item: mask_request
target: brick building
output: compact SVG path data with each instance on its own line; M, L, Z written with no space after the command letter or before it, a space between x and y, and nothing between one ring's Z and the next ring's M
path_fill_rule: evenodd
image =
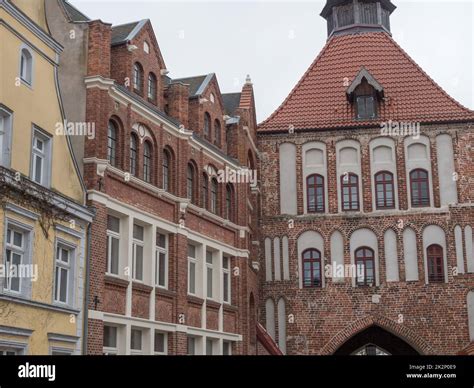
M74 146L76 157L81 160L82 171L88 194L88 204L98 212L93 223L89 272L87 354L238 354L279 353L261 325L257 325L259 256L257 225L259 190L255 175L257 158L255 105L252 84L249 77L239 93L222 94L215 74L176 79L170 78L150 21L145 20L117 26L90 19L63 0L47 0L48 25L53 35L65 47L59 73L66 114L71 121L96 123L96 138L76 138Z
M474 218L473 156L473 130L474 114L446 94L391 38L390 16L396 7L389 1L328 0L321 14L328 24L328 39L324 48L280 107L258 127L257 144L260 153L261 191L260 233L262 250L261 257L260 289L262 318L268 332L286 354L443 354L472 353L474 337L474 265L472 229Z

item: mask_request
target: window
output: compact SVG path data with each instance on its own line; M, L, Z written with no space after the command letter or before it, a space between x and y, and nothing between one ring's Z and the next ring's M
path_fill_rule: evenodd
M143 264L144 242L144 227L134 224L133 229L133 245L132 268L133 276L132 276L134 280L143 281Z
M227 341L223 341L223 355L231 355L231 342Z
M167 342L168 338L167 333L155 331L154 346L154 353L163 355L167 354Z
M107 155L109 163L113 166L117 166L116 155L117 131L117 127L113 121L109 121L108 128L108 142Z
M148 42L144 41L143 45L143 49L146 54L150 54L149 53L150 48Z
M34 128L33 134L32 155L31 174L30 176L33 181L41 185L45 186L49 186L50 180L50 147L51 139L47 136L38 130Z
M213 299L214 295L214 266L213 253L207 250L206 255L206 264L207 286L207 298Z
M33 57L30 50L26 48L22 48L21 52L20 61L20 77L22 81L29 85L33 84L32 83L33 75Z
M376 101L374 96L359 96L356 98L357 110L357 119L374 119L376 116L376 104L375 106Z
M4 109L3 110L0 105L0 165L5 166L9 166L10 162L10 148L11 130L12 114L8 111Z
M169 151L165 149L163 153L162 177L163 179L163 189L166 191L170 191L170 163L171 159Z
M207 338L206 341L206 355L213 355L217 352L215 352L216 344L217 341L213 339Z
M430 205L429 182L428 174L427 170L417 169L410 172L411 201L412 207L424 207Z
M341 178L342 200L342 211L355 211L359 210L359 198L358 175L352 174L344 174Z
M27 238L26 233L9 225L7 228L6 243L5 268L4 275L4 289L13 292L20 293L21 289L21 278L18 274L17 268L26 261L26 250Z
M376 174L375 177L375 183L376 205L377 209L395 209L394 190L394 181L392 173L383 171Z
M168 251L167 236L157 231L156 238L156 249L155 256L156 263L155 270L155 282L156 286L163 288L167 288L168 281L167 277L168 269Z
M356 284L360 286L374 286L375 282L374 251L372 249L365 247L355 250L356 279L357 279Z
M218 210L218 183L217 181L214 177L211 181L211 188L210 207L210 211L213 213L217 214Z
M196 338L191 336L188 336L187 339L187 354L190 355L195 355L196 353Z
M234 217L233 212L233 189L231 185L227 183L226 190L226 218L233 221Z
M155 100L156 102L157 88L157 81L156 77L153 73L149 73L148 80L148 99L154 102Z
M219 120L216 119L214 125L214 129L215 143L217 146L221 146L221 125L219 121Z
M324 179L321 175L314 174L307 177L307 207L308 213L324 213L325 209Z
M202 182L202 188L201 192L202 200L202 207L207 209L209 208L208 197L208 193L209 187L208 189L209 182L209 178L207 174L205 173L203 173Z
M119 274L119 263L120 241L120 219L112 216L108 214L107 225L107 264L106 271L108 274L117 275Z
M223 295L223 299L224 303L231 303L231 286L230 267L230 263L231 259L228 257L223 256L223 260L222 271Z
M56 251L55 282L55 301L58 302L68 304L70 297L69 293L70 285L70 276L72 269L72 259L73 250L65 246L58 244Z
M146 182L151 183L151 175L152 177L151 166L152 155L151 146L150 144L147 140L144 145L144 149L143 168L143 178Z
M114 355L118 353L117 338L117 327L108 325L104 325L103 334L103 351L104 355Z
M209 140L210 138L210 130L211 120L210 115L206 112L204 116L204 137Z
M131 342L130 344L131 352L135 354L140 354L142 351L142 330L132 328L131 331Z
M138 62L134 64L133 86L136 92L140 92L142 91L143 79L143 70L141 65Z
M188 245L188 293L191 294L195 295L196 293L197 268L196 251L196 247L192 245Z
M308 288L313 287L322 287L321 259L321 255L319 251L315 249L309 249L303 252L303 286Z
M187 187L186 185L187 191L187 198L192 202L194 202L194 168L193 166L190 162L187 167Z
M138 154L137 144L138 144L136 135L132 134L130 138L130 174L134 176L138 175L137 174L137 152Z
M437 283L444 282L443 254L443 248L440 246L435 244L431 245L427 248L427 254L428 276L428 281L431 283Z
M19 350L14 348L5 347L1 347L0 350L0 356L12 356L21 354Z

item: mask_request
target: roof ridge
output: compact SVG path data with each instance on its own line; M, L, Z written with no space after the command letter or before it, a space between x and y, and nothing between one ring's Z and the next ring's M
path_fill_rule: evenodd
M150 19L140 19L142 20L138 20L130 22L114 25L111 27L113 28L126 26L134 24L139 24L139 23Z

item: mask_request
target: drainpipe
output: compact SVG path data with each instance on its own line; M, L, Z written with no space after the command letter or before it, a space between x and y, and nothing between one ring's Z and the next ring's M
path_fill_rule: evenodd
M87 347L88 341L87 343L88 333L88 316L89 294L90 294L89 289L90 268L91 246L91 233L92 223L89 223L87 227L87 243L86 262L85 297L84 305L83 324L83 333L82 350L82 354L85 355L87 354Z

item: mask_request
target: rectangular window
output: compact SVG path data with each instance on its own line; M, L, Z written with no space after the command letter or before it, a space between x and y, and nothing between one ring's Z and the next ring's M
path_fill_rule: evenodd
M71 267L72 265L72 256L73 250L60 244L58 244L56 251L55 281L55 301L58 302L67 304L70 298L69 295Z
M10 140L12 131L11 130L12 114L6 110L0 107L0 166L9 166L10 162Z
M1 349L0 347L0 356L12 356L21 354L21 353L18 349L6 347L2 347Z
M224 303L231 303L231 287L230 266L230 258L228 257L223 257L222 276L223 276L222 280L223 284L223 299Z
M214 290L213 284L214 282L214 278L213 257L213 253L207 250L206 255L206 262L207 282L207 298L213 298Z
M103 334L103 351L104 355L114 355L118 353L117 340L117 327L108 325L104 325Z
M33 135L32 150L31 159L32 157L30 178L37 183L44 186L49 186L50 182L51 169L50 162L51 158L50 154L51 142L50 138L37 129L34 129Z
M223 341L223 355L230 355L232 354L231 349L231 342L227 341Z
M107 222L107 266L106 271L108 274L119 275L119 263L120 241L120 219L109 215Z
M142 349L142 330L138 329L133 329L132 327L131 332L131 348L132 352L137 353L141 353Z
M196 338L194 337L188 336L187 339L187 354L190 355L195 355L196 353Z
M357 97L357 118L360 119L372 119L376 117L375 100L373 96L361 96Z
M156 259L155 268L155 283L157 287L167 288L168 282L167 276L168 268L168 251L167 236L158 232L157 231L156 238L156 242L155 261Z
M215 353L214 350L214 346L216 341L208 338L206 340L206 355L213 355Z
M192 245L188 245L188 293L194 295L196 294L196 285L197 267L196 252L196 248Z
M132 256L133 278L134 280L143 281L143 266L144 244L144 227L134 224L133 229L133 258Z
M22 264L24 264L26 259L27 234L19 229L14 228L11 226L7 226L5 262L4 281L4 289L13 292L20 293L21 289L21 278L18 274L17 268Z
M167 354L167 340L168 338L167 333L155 331L154 346L154 350L155 354Z

